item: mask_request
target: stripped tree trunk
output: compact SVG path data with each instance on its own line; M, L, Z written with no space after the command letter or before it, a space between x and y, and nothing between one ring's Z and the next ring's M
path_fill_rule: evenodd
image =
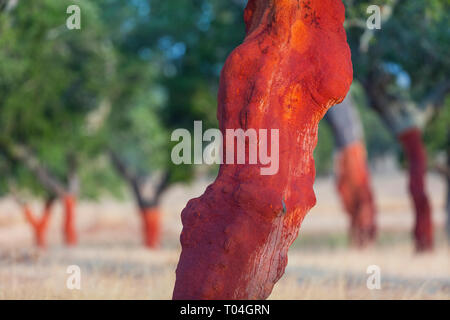
M23 208L26 219L29 222L33 229L35 238L35 242L38 247L44 248L47 244L46 239L49 222L51 214L51 211L54 201L53 199L49 199L45 204L43 212L40 217L35 216L31 210L28 205L24 205Z
M338 191L345 210L349 217L351 222L349 235L351 244L358 247L364 247L373 243L376 235L376 223L375 219L376 213L367 161L366 147L363 141L364 135L361 120L350 96L346 96L348 97L340 104L334 107L327 112L325 119L331 127L337 151L335 166L336 179Z
M67 181L67 186L64 185L46 166L42 164L28 147L21 145L10 145L1 141L0 142L3 148L3 152L6 157L12 161L20 161L30 170L48 193L52 194L60 198L63 202L65 214L63 230L65 241L67 245L75 245L77 241L75 222L75 211L76 195L79 189L76 171L77 167L75 154L71 153L67 155L68 168Z
M338 188L342 201L347 212L349 213L351 222L350 227L350 235L351 243L358 247L364 247L374 242L376 234L375 207L370 182L370 177L367 163L366 148L362 142L355 142L340 150L337 159L337 166L336 171Z
M165 172L162 176L160 180L156 185L153 195L149 197L144 196L143 188L145 187L141 181L146 177L140 177L135 174L120 157L117 153L110 149L109 153L112 164L118 173L126 182L130 187L141 215L142 223L143 244L150 249L155 249L159 247L161 235L161 216L159 208L159 203L162 195L169 185L170 176L169 172Z
M446 211L447 215L446 220L446 233L448 242L450 243L450 176L446 178L447 182L447 190L446 207Z
M446 79L435 88L420 104L403 97L392 95L388 88L390 76L380 68L375 68L369 71L367 79L363 84L370 101L371 105L379 114L384 121L388 128L402 145L405 154L408 161L409 169L409 188L415 211L416 220L414 230L414 238L417 251L430 251L433 247L434 237L431 206L425 187L427 160L427 155L419 127L426 122L444 106L444 100L446 95L450 90L450 81ZM424 110L418 118L417 110ZM416 111L411 111L412 106Z
M274 285L284 273L288 249L297 236L303 218L315 203L313 185L315 174L313 151L317 142L318 124L329 107L343 100L352 81L352 66L344 28L344 5L338 0L309 1L277 0L250 0L244 14L248 33L243 44L231 53L222 71L218 101L218 119L223 135L227 129L278 129L280 138L279 145L279 171L274 175L261 175L261 165L239 165L229 164L221 165L217 179L200 198L191 200L182 213L183 230L181 236L182 251L176 273L176 281L173 299L263 299L269 296ZM258 146L267 142L260 135L258 139ZM224 145L225 151L229 143L225 141Z
M152 207L146 208L141 209L142 224L143 228L143 233L144 245L148 248L154 248L152 249L158 248L160 244L161 230L161 217L160 210L156 207Z
M66 194L63 198L64 215L63 232L66 245L72 246L77 244L77 237L75 221L75 213L76 197L71 194Z
M421 133L419 129L410 129L398 136L408 160L409 170L409 187L415 208L416 220L414 230L414 234L417 251L425 251L433 249L433 227L430 203L425 188L425 179L427 163L427 158L425 148L422 141Z
M447 197L446 198L446 210L447 214L446 223L446 229L447 239L450 244L450 145L448 145L447 151L446 154L447 158L446 173L445 178L446 176ZM450 143L450 129L448 128L449 129L448 138L449 143Z

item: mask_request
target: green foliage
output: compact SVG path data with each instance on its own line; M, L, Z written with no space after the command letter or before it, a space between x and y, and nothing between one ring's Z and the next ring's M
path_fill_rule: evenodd
M105 189L116 195L120 193L122 182L113 171L105 151L112 148L140 177L167 170L172 173L172 182L189 180L193 175L193 165L174 166L170 160L170 133L177 128L193 129L193 120L202 120L205 128L217 127L216 110L220 71L227 56L244 38L243 1L203 0L119 0L77 1L82 13L82 30L69 30L65 27L67 6L73 4L70 0L18 1L18 6L10 12L0 11L0 143L27 145L42 163L58 178L66 183L69 166L67 155L76 155L84 195L98 197ZM361 114L370 159L399 150L391 135L383 126L378 116L369 107L364 87L373 71L381 69L389 73L387 92L402 99L410 99L418 105L438 84L448 78L450 63L449 1L440 0L416 1L371 1L345 0L346 7L348 40L351 48L355 74L352 96ZM7 181L11 181L32 194L43 195L47 192L26 167L5 157L0 153L0 194L7 191ZM430 152L438 152L449 147L448 129L450 121L448 98L445 107L427 128L425 138ZM315 156L318 173L329 173L332 168L333 138L326 124L321 123ZM382 24L382 30L368 31L365 26L367 6L377 4L392 9L392 14Z
M315 167L318 175L323 175L332 173L333 163L333 154L334 142L333 138L332 133L329 126L324 120L319 123L318 142L314 152Z
M71 153L81 158L95 138L86 133L86 119L98 106L108 85L108 64L111 54L111 49L105 36L104 30L99 22L97 8L89 1L78 1L83 13L83 30L68 30L65 25L67 16L66 9L72 3L68 0L60 1L44 0L42 1L20 1L12 11L0 13L0 23L2 34L0 42L0 138L4 144L25 146L32 151L41 163L58 178L66 184L69 167L67 158ZM31 188L34 193L47 193L25 167L19 163L11 163L15 173L10 175L20 187Z
M193 129L193 120L203 120L205 129L218 126L216 116L218 79L221 67L230 51L239 44L245 34L242 19L242 7L232 2L225 3L217 0L132 1L104 0L100 4L103 19L107 25L114 46L117 50L116 76L111 92L111 111L106 125L109 148L114 150L140 175L148 175L155 171L170 170L172 182L189 180L192 176L193 166L183 165L177 167L170 162L170 152L173 145L170 141L170 132L177 128ZM229 32L237 29L241 32Z
M352 51L355 77L359 82L369 86L374 86L372 75L381 70L390 76L383 79L386 91L382 94L393 96L397 99L414 103L418 111L425 106L423 102L443 83L448 80L448 75L450 71L450 61L448 53L450 49L450 31L449 27L450 19L448 13L450 9L450 2L446 0L416 1L362 1L346 0L346 7L348 40ZM364 108L362 115L368 144L369 156L373 158L379 154L399 150L393 144L393 140L382 131L379 122L372 118L371 112ZM450 124L447 101L446 109L431 122L426 129L425 140L430 151L435 152L448 148L450 143L447 132ZM383 20L380 30L369 31L365 27L365 20L368 16L365 9L372 4L381 5ZM361 107L364 100L361 94L356 104ZM363 48L366 41L367 47Z
M450 148L450 96L446 100L442 109L432 120L426 128L424 138L427 145L429 151L433 154L445 151L449 152Z
M109 111L102 127L104 141L103 148L115 152L131 171L137 176L143 178L148 177L159 171L172 171L169 146L170 134L160 115L167 102L167 90L161 83L161 76L164 64L163 55L153 54L153 46L149 46L147 39L153 36L154 30L148 26L150 16L143 1L128 2L111 0L99 2L103 20L110 32L111 41L116 51L115 71L108 94ZM186 174L172 176L173 181L184 180L189 177L189 170L182 170Z
M361 82L365 82L370 73L377 68L383 68L392 74L390 90L395 94L406 96L420 103L438 84L447 79L450 68L450 61L448 54L450 47L449 15L450 5L449 0L413 1L361 1L345 0L348 27L347 31L349 43L352 50L352 59L354 66L355 77ZM372 4L381 5L383 20L380 30L369 31L365 26L365 19L369 16L366 12L367 7ZM362 42L369 39L367 49L362 49ZM390 17L385 13L392 11ZM361 24L352 23L357 21Z
M398 148L392 135L384 125L378 114L372 109L369 107L364 90L360 84L355 80L350 91L353 100L358 109L359 114L363 125L365 142L367 147L369 159L373 159L384 156L389 153L398 152Z

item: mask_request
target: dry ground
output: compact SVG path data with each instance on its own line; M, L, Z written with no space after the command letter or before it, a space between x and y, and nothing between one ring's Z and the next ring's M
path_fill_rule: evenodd
M162 248L157 251L150 251L140 247L140 229L138 216L131 203L120 203L106 199L99 203L82 203L78 208L78 228L80 232L80 245L70 249L62 246L60 230L61 210L56 208L49 234L49 248L45 251L33 249L31 233L14 203L7 199L0 201L0 299L49 299L53 298L70 299L74 298L97 299L170 299L174 281L174 273L180 249L178 239L181 226L179 214L189 198L200 195L208 181L199 181L191 186L174 186L165 197L162 206L164 214L164 234ZM348 249L346 236L347 220L336 197L332 179L328 178L318 179L315 186L318 203L305 219L299 238L290 250L288 267L285 275L276 286L270 297L274 299L450 299L450 251L444 240L443 231L444 216L443 207L444 186L439 177L430 175L429 188L435 211L434 219L438 232L437 248L433 253L425 255L414 254L409 232L413 222L404 176L397 173L376 177L374 183L378 203L380 236L376 246L362 251ZM78 265L81 269L81 290L67 290L66 285L66 270L69 265ZM366 286L367 275L366 270L369 265L378 265L381 269L381 290L368 290Z

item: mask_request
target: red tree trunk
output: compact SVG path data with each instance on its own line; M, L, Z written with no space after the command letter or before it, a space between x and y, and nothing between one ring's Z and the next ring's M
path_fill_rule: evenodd
M76 245L77 241L77 237L75 223L75 208L76 200L73 195L68 194L63 197L63 202L65 214L64 225L64 234L65 242L68 246Z
M350 230L350 237L352 244L359 247L363 247L370 244L374 241L376 234L375 209L370 181L370 174L367 166L366 149L362 142L356 142L346 147L339 152L337 159L337 166L336 170L337 180L337 186L345 209L350 216L351 221Z
M411 129L401 134L399 138L407 158L409 166L409 189L414 202L416 218L414 233L417 251L427 251L433 249L433 227L430 202L425 190L425 180L427 161L426 151L422 141L421 133L419 129Z
M36 217L28 206L24 206L24 211L26 219L29 222L33 229L35 238L35 242L37 246L42 248L46 247L47 243L46 242L46 238L51 212L52 203L47 203L44 208L43 214L40 218Z
M141 210L141 214L143 221L142 220L143 229L144 245L148 248L154 249L158 248L160 243L161 229L161 217L160 212L158 208L145 208Z
M176 273L176 281L173 299L262 299L268 297L274 285L282 275L286 266L288 249L297 236L303 218L315 203L313 188L315 170L312 156L317 140L317 126L329 107L343 100L352 81L352 69L350 55L343 26L344 16L344 6L337 0L308 1L276 0L250 0L245 13L248 34L243 43L230 55L222 71L219 94L218 117L221 131L225 135L225 129L279 129L279 171L273 175L261 175L261 165L239 165L229 164L221 165L217 179L200 198L191 200L182 213L183 230L181 236L182 251ZM259 147L266 142L259 135L258 142ZM229 144L225 141L224 146L226 151Z

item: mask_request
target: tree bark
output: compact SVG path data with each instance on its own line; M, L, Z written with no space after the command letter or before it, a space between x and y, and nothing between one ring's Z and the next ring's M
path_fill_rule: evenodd
M449 173L446 177L446 186L447 190L446 205L446 211L447 215L446 222L446 229L447 239L450 244L450 175ZM447 152L447 167L450 171L450 147L449 150Z
M45 204L43 212L40 218L35 216L31 210L28 205L24 205L23 209L27 221L29 222L33 229L35 238L35 242L38 247L45 248L47 244L46 239L47 232L53 204L53 200L48 200Z
M68 246L72 246L77 244L77 236L75 222L75 213L76 197L71 194L66 194L63 198L63 203L65 215L64 218L63 230L65 242Z
M350 239L352 244L358 247L364 247L373 243L376 235L375 208L372 191L370 184L370 177L367 165L366 149L362 142L355 142L340 150L338 154L336 163L337 187L340 194L345 209L350 216L351 223L350 226Z
M78 178L76 172L76 157L71 153L67 156L68 166L69 168L67 176L67 188L61 182L46 166L42 164L29 148L23 145L12 145L0 139L0 144L2 148L2 152L11 162L19 161L32 172L43 187L50 193L62 199L65 212L64 223L63 230L66 244L71 245L75 245L77 241L75 222L75 202L79 187Z
M160 243L161 229L161 217L160 210L156 207L152 207L148 208L142 208L141 212L143 231L143 240L145 246L150 249L155 249L159 248Z
M415 245L417 251L430 251L433 247L434 238L431 208L429 199L425 189L425 179L427 163L427 157L425 148L422 139L421 131L418 128L417 118L410 109L414 102L391 95L387 89L391 77L383 71L379 69L370 71L368 78L364 85L372 106L376 109L390 130L401 144L409 165L409 188L415 210L416 221L415 222L414 233ZM448 83L444 82L420 104L423 106L420 109L427 107L438 108L441 100L448 89Z
M448 145L446 153L447 163L446 167L447 169L447 173L445 177L447 191L446 196L446 211L447 215L446 222L446 233L448 242L450 243L450 146ZM449 128L448 134L448 138L449 144L450 144L450 130Z
M414 235L417 251L430 251L433 247L434 236L430 202L425 189L425 180L427 161L426 151L422 141L421 133L419 129L411 129L401 134L398 138L402 145L409 164L409 188L415 208L416 220L414 230Z
M250 0L244 15L248 33L243 44L232 52L222 69L218 101L218 118L221 131L225 135L226 129L256 129L279 130L279 171L273 175L261 175L262 165L236 164L222 164L217 179L200 198L191 200L182 213L183 230L181 236L182 251L176 273L176 281L173 299L263 299L268 297L274 285L281 278L287 263L287 250L297 236L303 218L315 203L313 187L315 171L312 155L317 141L318 124L329 107L343 100L352 81L352 66L344 28L344 7L340 1L332 0L315 1L269 0ZM259 147L266 142L260 135L258 139ZM224 145L225 151L229 144L225 140Z
M132 193L135 198L136 202L140 208L144 208L148 207L148 205L142 194L141 189L141 185L139 181L139 177L132 172L127 166L126 164L115 151L110 150L109 153L110 159L114 167L118 173L129 185L132 191Z
M147 248L154 249L158 248L160 244L161 228L161 214L158 206L162 195L169 185L170 177L170 173L167 171L163 173L160 180L157 184L154 192L151 197L145 197L142 191L143 187L139 180L139 177L132 172L127 166L125 162L114 151L110 150L109 152L111 161L116 170L123 179L128 183L133 194L141 215L144 244Z

